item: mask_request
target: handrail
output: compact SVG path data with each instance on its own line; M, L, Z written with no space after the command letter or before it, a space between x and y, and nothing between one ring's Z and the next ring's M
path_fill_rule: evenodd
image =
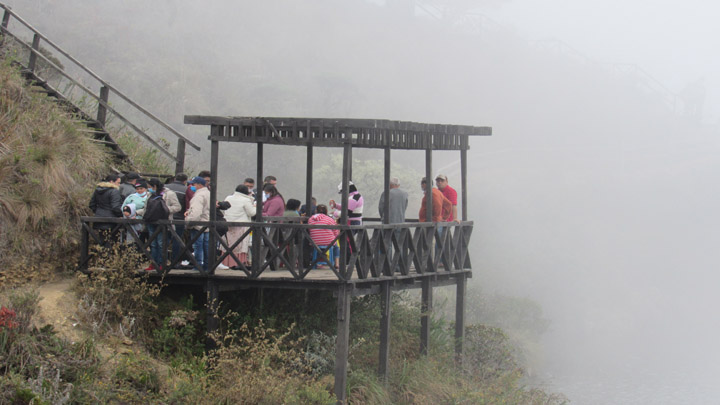
M91 97L95 99L102 106L113 113L122 121L128 125L142 136L149 142L170 158L177 162L179 158L174 156L134 124L127 119L89 89L66 73L53 62L29 45L22 41L15 35L10 32L4 27L0 27L0 31L14 38L21 44L25 46L37 56L41 57L44 61L54 67L58 72L87 93Z
M329 225L289 223L160 220L152 223L156 227L144 241L132 230L134 224L143 224L143 219L92 217L80 217L82 238L78 270L86 271L92 255L88 245L93 242L107 247L109 243L118 243L127 230L126 241L137 245L142 256L157 267L162 267L164 276L175 270L192 243L196 242L197 234L186 242L175 230L174 223L181 223L202 233L209 232L209 238L221 246L222 254L210 248L206 263L202 266L192 257L187 258L195 268L201 271L202 276L214 275L219 263L231 257L242 272L237 275L256 280L264 273L281 268L289 272L278 275L281 280L303 280L329 250L337 243L341 252L337 262L325 261L332 274L327 280L346 282L352 279L375 280L383 278L409 276L413 274L437 274L471 269L468 246L474 222L450 223L414 223L367 225ZM253 238L252 265L243 265L233 251L244 239ZM312 230L337 230L332 243L321 247L314 241ZM218 233L218 226L245 228L241 236L229 240ZM160 238L164 241L161 261L152 255L152 241ZM113 224L104 237L93 228L95 223ZM170 257L169 241L180 249Z
M0 8L4 9L7 16L12 16L19 22L30 30L41 39L48 43L49 45L99 82L105 87L127 102L148 117L197 150L202 150L199 146L187 138L174 128L147 110L136 103L116 88L108 83L91 70L82 64L36 29L11 10L11 8L0 2ZM9 17L4 16L3 23L5 25L9 22ZM39 52L31 47L33 54L40 55ZM60 73L62 70L54 64L52 64ZM4 32L9 33L4 25L2 27ZM16 39L18 38L11 34ZM89 94L94 94L90 91Z

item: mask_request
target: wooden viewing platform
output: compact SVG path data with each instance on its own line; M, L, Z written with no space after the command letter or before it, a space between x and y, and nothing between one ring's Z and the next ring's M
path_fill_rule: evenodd
M211 156L211 185L218 185L219 142L255 143L257 152L257 182L263 179L263 148L264 144L306 147L306 207L312 207L313 163L314 147L339 147L343 149L342 189L342 211L338 225L309 225L297 219L262 218L262 192L256 196L257 214L255 222L244 223L222 222L224 226L249 228L240 239L251 238L252 265L235 270L217 270L217 265L229 255L239 262L231 251L240 241L231 246L218 234L215 209L210 211L210 221L181 223L209 230L210 247L208 272L177 269L182 254L172 260L166 247L163 253L164 270L153 275L167 284L204 286L210 303L217 302L218 292L261 288L320 290L332 291L337 298L337 331L335 373L335 393L339 403L345 403L349 344L350 300L353 295L380 294L381 300L379 374L386 378L389 370L391 295L394 290L421 289L421 322L420 352L428 354L433 287L456 285L455 347L458 360L462 362L466 285L472 274L468 246L474 223L467 219L467 153L470 135L492 135L489 127L425 124L401 121L345 119L187 116L184 123L210 126ZM428 188L432 187L432 150L452 150L460 152L461 180L461 217L459 222L432 223L432 198L426 204L426 222L408 222L397 224L366 222L362 225L347 225L349 182L352 178L352 150L356 147L384 149L384 193L389 196L391 150L425 150L425 176L428 180ZM92 260L90 245L103 242L93 223L112 223L111 235L123 234L142 221L110 218L83 217L80 269L86 272ZM326 253L310 239L310 229L338 229L336 240L341 250L337 267L328 259L328 269L313 269ZM152 264L149 243L156 238L163 238L165 247L175 240L186 252L194 240L184 242L171 225L176 221L157 221L157 230L144 242L134 235L132 241ZM209 308L207 321L209 330L217 328L216 306ZM217 189L211 188L210 206L215 207L217 200ZM385 198L383 207L385 222L389 217L389 198ZM218 257L213 246L219 246L224 253ZM311 260L312 250L317 250L319 259Z

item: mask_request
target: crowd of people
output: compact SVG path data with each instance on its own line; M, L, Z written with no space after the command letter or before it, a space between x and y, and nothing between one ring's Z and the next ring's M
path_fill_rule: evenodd
M208 271L210 242L209 227L187 223L210 221L211 207L210 199L211 177L210 171L202 171L190 180L186 174L180 173L164 182L156 178L144 179L136 173L130 172L123 177L117 174L111 174L98 184L91 198L90 207L96 217L142 219L132 224L125 235L112 231L114 223L94 223L104 245L150 240L150 249L153 262L145 270L149 271L160 270L164 264L163 253L170 251L172 263L180 263L176 268L192 269L204 272ZM342 213L343 204L331 198L327 204L318 204L313 196L310 208L293 198L286 200L278 190L276 176L266 176L258 192L253 178L247 178L235 188L234 192L216 205L216 218L229 222L253 222L257 214L257 193L261 191L263 220L278 221L306 218L309 225L337 225ZM447 176L441 174L435 177L436 184L427 195L427 179L421 179L421 187L425 193L418 216L420 222L427 222L426 201L432 197L432 222L457 222L457 193L448 183ZM241 226L225 226L216 228L232 251L217 267L223 269L249 268L251 261L251 245L250 228ZM336 267L339 256L338 240L339 230L312 227L309 232L314 245L327 254L325 260L317 260L318 250L311 247L314 262L332 261ZM400 188L400 180L394 176L390 179L388 224L404 223L409 194ZM363 225L364 198L351 180L348 184L347 225ZM182 248L181 242L172 237L172 246L168 246L168 239L160 234L161 230L155 221L171 218L176 233L184 241L192 242L192 252ZM378 207L379 214L383 220L386 194L382 192ZM343 189L342 182L337 188L340 194ZM191 264L193 257L197 267Z

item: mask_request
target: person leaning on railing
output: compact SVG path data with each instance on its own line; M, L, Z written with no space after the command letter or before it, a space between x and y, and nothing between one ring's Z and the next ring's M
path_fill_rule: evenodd
M209 221L210 217L210 193L207 187L205 179L201 177L194 177L189 183L190 187L194 194L185 215L187 221ZM191 238L197 238L193 244L194 254L199 267L195 270L202 271L208 271L209 247L209 228L205 227L204 231L201 225L191 226Z
M230 203L232 206L225 211L225 219L229 222L252 222L252 217L256 215L256 208L254 204L254 200L247 185L242 184L237 186L234 193L226 197L225 201ZM233 269L239 269L240 263L246 266L250 265L248 256L251 238L248 234L238 245L232 252L239 258L239 263L229 255L223 260L223 264ZM246 227L230 226L226 235L228 246L232 246L249 229Z
M444 197L441 191L436 188L432 188L432 222L444 222L452 213L452 204L448 199ZM425 177L421 181L421 187L425 194L422 200L419 215L419 222L427 222L426 203L428 198L427 187L427 181Z

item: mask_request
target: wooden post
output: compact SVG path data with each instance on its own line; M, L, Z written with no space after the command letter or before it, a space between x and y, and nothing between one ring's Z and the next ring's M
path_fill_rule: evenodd
M256 194L256 218L255 222L262 223L263 193L262 189L263 183L263 142L257 142L257 163ZM263 261L261 257L261 237L262 227L258 226L253 230L252 241L252 273L255 277L259 275L261 266Z
M39 47L40 36L37 33L33 35L32 49L30 52L28 67L28 68L31 72L35 72L36 63L37 59L37 55L36 52L38 51Z
M109 97L109 90L107 86L101 86L99 96L101 102L98 103L97 116L97 121L104 127L106 123L106 116L107 110L105 105L108 103Z
M313 145L309 143L307 147L306 168L306 216L309 218L311 214L312 204L312 199L313 167Z
M6 6L3 16L1 26L3 27L1 28L7 29L9 22L10 16L11 16L10 12L9 7Z
M380 333L379 364L378 374L386 383L388 379L389 365L390 341L391 309L391 294L392 292L389 281L381 283L381 310Z
M9 8L7 5L3 14L2 21L0 25L3 29L7 29L9 22L10 16L11 16ZM0 29L0 46L4 45L5 35L2 35L2 31Z
M462 217L462 221L467 221L467 215L468 211L467 206L468 197L467 182L467 150L463 148L460 152L461 156L461 189Z
M208 251L209 261L208 267L210 274L214 274L216 265L217 251L216 247L218 243L216 235L216 226L215 222L217 219L216 205L217 201L218 177L218 167L219 141L215 140L211 140L211 169L210 208L209 218L212 223L209 238L209 247ZM213 130L210 132L214 135L220 135L220 131L222 131L222 127L218 126L212 126Z
M421 354L426 355L428 354L430 331L430 319L432 308L432 298L433 298L431 281L429 277L424 277L422 280L421 307L421 323L420 350Z
M176 175L183 172L184 170L185 152L186 144L185 140L179 138L177 143L176 162L175 173Z
M384 195L385 197L383 203L383 224L389 224L390 202L390 194L389 196L390 188L391 160L391 149L388 145L384 150Z
M306 177L305 214L306 218L310 218L312 215L312 204L313 172L313 149L312 140L310 139L307 147L306 166ZM301 228L297 239L298 259L298 269L304 269L305 262L311 260L312 256L312 251L305 250L309 242L306 236L305 230ZM306 303L307 305L308 290L306 290ZM306 253L310 256L306 258ZM308 135L309 133L309 126L308 124Z
M88 269L89 251L89 231L83 225L81 231L80 263L79 270L84 272ZM92 224L87 225L92 227Z
M351 293L351 284L343 283L338 286L337 295L337 329L336 348L335 371L335 384L334 389L338 404L345 404L347 400L346 390L349 347L349 336Z
M352 153L351 134L348 140L346 140L346 141L350 146L348 157L349 166L348 171L348 180L352 180Z
M426 222L433 222L432 216L433 210L432 204L433 200L432 195L433 182L432 171L432 149L428 148L426 151L426 175L425 177L427 182L426 185Z
M463 357L463 346L465 323L466 288L467 286L467 281L466 276L464 274L457 278L456 298L455 341L455 347L456 363L460 366L462 365Z
M348 207L349 185L351 160L351 145L348 140L344 145L343 154L342 185L342 193L341 198L342 204L340 220L341 225L348 225ZM348 232L345 236L340 236L340 248L339 271L342 276L346 278L346 261L348 249L348 239L352 233Z
M219 294L218 286L212 278L208 278L205 285L206 297L206 320L208 336L206 338L206 351L215 348L215 341L209 336L212 332L216 331L219 325L219 320L217 316L217 313Z

